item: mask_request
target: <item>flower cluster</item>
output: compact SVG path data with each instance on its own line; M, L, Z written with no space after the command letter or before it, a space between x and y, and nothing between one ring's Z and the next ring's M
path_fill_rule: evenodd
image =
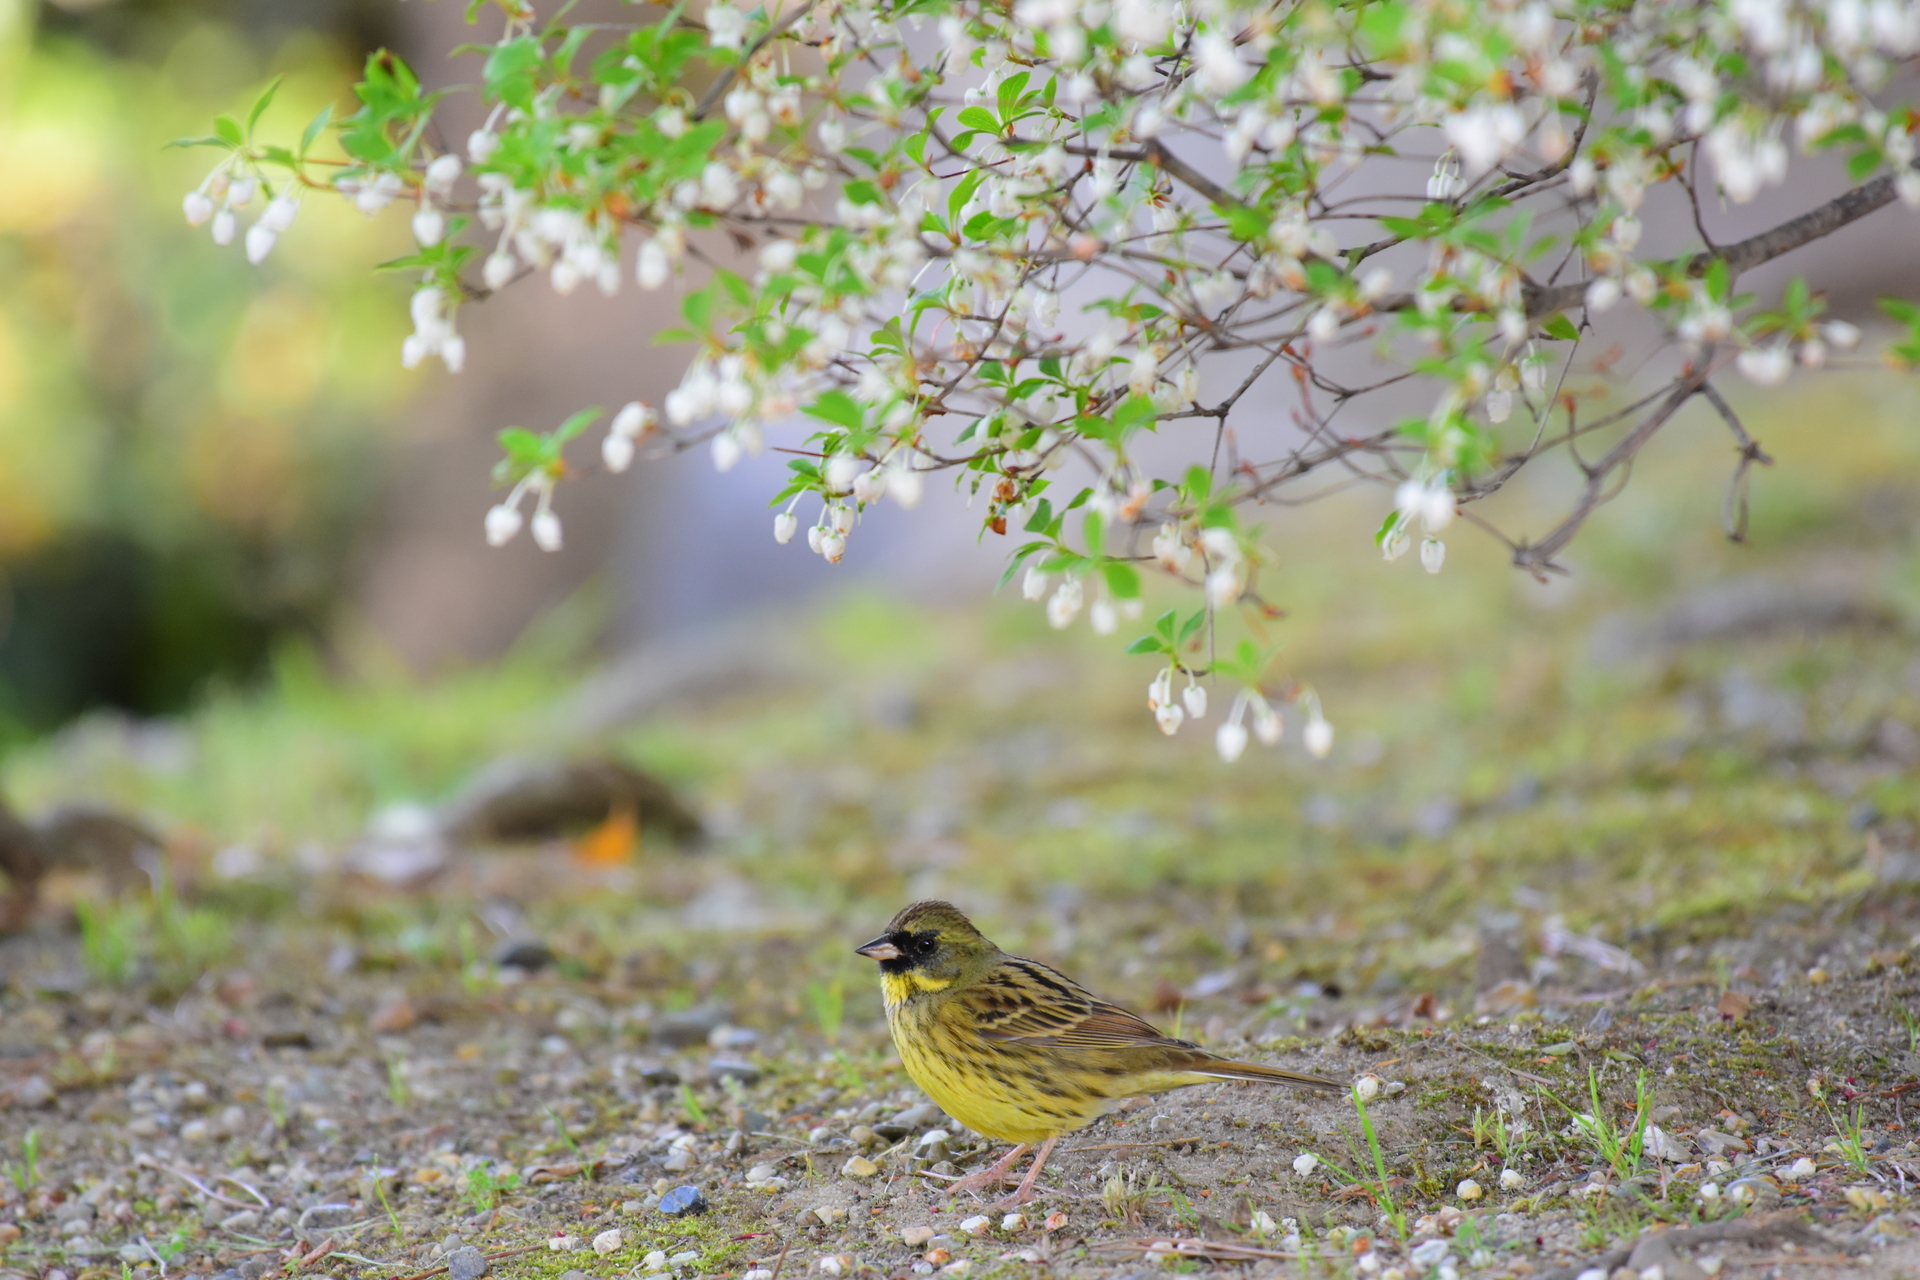
M1527 463L1577 438L1591 316L1627 304L1655 315L1673 350L1671 394L1638 407L1664 416L1730 367L1764 386L1853 350L1862 334L1798 282L1769 310L1736 290L1740 274L1895 199L1920 205L1915 109L1891 103L1885 88L1920 55L1920 12L1896 0L1710 0L1697 6L1620 6L1604 0L1313 0L839 1L747 12L723 0L634 27L569 27L566 7L515 0L484 64L488 116L459 157L429 151L436 99L390 54L373 58L339 137L346 164L323 177L299 154L259 147L232 121L212 142L228 152L186 210L229 240L253 175L276 163L372 212L411 198L420 284L403 362L464 363L455 306L532 275L559 293L683 284L681 340L694 352L658 415L630 404L601 443L607 469L629 467L644 436L673 449L705 446L721 471L758 456L777 432L794 446L773 529L782 545L799 537L802 501L819 503L805 543L836 563L874 502L916 503L930 472L951 476L988 533L1019 537L1008 572L1058 629L1085 615L1100 635L1139 615L1153 579L1195 590L1201 609L1169 613L1133 649L1162 659L1149 707L1164 732L1205 714L1204 675L1240 686L1216 736L1223 758L1281 735L1272 652L1229 633L1270 612L1271 559L1249 514L1331 468L1379 486L1392 505L1375 537L1387 561L1418 547L1427 572L1442 572L1448 523ZM1682 191L1703 230L1720 203L1756 201L1811 151L1839 151L1861 185L1822 213L1727 249L1705 239L1676 258L1646 252L1655 188ZM550 500L574 422L548 435L506 432L508 498L487 517L491 541L513 537L529 494L540 544L560 544ZM1541 541L1512 544L1516 563L1540 572L1596 505L1587 500ZM1378 392L1430 407L1401 421L1362 427L1356 407ZM1333 734L1311 694L1301 741L1324 756ZM1893 358L1920 365L1920 309L1892 310L1914 333ZM1582 472L1598 487L1633 460L1631 449Z

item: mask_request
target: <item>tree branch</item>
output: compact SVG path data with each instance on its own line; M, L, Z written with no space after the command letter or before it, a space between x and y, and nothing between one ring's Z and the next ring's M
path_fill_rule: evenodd
M1553 558L1575 535L1595 508L1602 503L1610 474L1631 460L1655 433L1690 399L1702 390L1710 373L1713 352L1711 348L1703 352L1694 370L1684 376L1656 409L1631 432L1588 469L1588 479L1574 510L1542 540L1536 543L1520 543L1513 553L1513 563L1538 575L1554 567Z
M1807 244L1827 236L1895 201L1895 174L1885 174L1806 213L1715 252L1698 252L1685 267L1690 276L1703 276L1716 261L1724 261L1735 277ZM1583 300L1587 285L1583 282L1533 290L1527 298L1527 314L1533 318L1568 309Z

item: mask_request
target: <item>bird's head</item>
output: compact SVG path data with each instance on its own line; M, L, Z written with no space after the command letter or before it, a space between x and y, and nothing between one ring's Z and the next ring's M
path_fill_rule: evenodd
M997 961L999 949L984 937L964 914L944 900L914 903L898 913L878 938L856 949L856 953L878 961L888 987L906 992L940 990Z

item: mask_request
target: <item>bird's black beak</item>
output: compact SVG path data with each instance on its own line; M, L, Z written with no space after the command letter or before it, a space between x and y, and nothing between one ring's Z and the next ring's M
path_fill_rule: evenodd
M883 962L899 958L902 953L886 934L856 949L855 953L877 961Z

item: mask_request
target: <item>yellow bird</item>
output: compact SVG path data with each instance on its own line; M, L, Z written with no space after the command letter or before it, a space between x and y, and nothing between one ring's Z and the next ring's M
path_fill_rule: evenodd
M1164 1036L1139 1016L1092 995L1044 963L1008 955L981 934L964 914L945 901L913 903L898 913L879 937L855 950L879 963L890 1032L909 1076L951 1117L979 1133L1017 1145L991 1167L952 1183L951 1192L997 1186L1020 1156L1039 1143L1033 1166L1004 1205L1027 1203L1049 1155L1062 1135L1085 1127L1130 1098L1218 1080L1245 1080L1343 1092L1347 1086L1321 1077L1220 1058L1191 1043Z

